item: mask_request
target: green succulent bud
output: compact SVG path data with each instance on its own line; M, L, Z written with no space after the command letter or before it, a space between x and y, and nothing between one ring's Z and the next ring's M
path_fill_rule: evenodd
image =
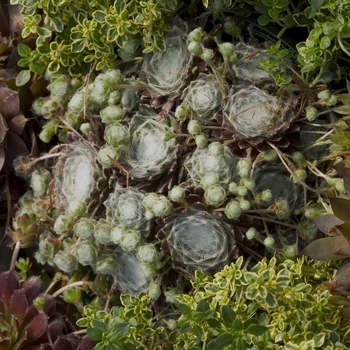
M189 133L193 135L197 135L201 133L201 124L196 120L190 120L187 127Z
M84 91L80 90L76 92L70 100L68 104L67 109L70 113L74 113L79 114L83 113L84 107Z
M202 41L205 35L205 34L202 28L200 27L199 27L195 29L188 34L188 39L189 41L200 42Z
M68 206L68 214L73 217L75 218L83 216L86 213L87 209L86 202L81 200L76 199L76 200L71 201Z
M266 190L261 193L261 200L264 202L268 202L272 200L273 196L272 192L270 191L272 190Z
M121 120L125 117L126 112L119 106L116 106L112 105L114 106L109 106L101 110L100 114L102 122L106 124L110 124L115 123Z
M79 237L83 239L90 239L93 237L94 233L94 228L97 223L98 222L94 219L88 218L82 218L74 224L73 229L74 233Z
M211 186L220 184L219 183L219 176L216 174L206 174L202 179L201 183L204 189L206 189L210 187Z
M82 123L79 128L82 133L82 134L87 135L89 135L93 130L91 124L88 122L84 123Z
M311 106L307 106L306 109L306 117L309 122L313 122L318 116L318 112L316 108Z
M159 298L162 293L161 292L160 285L157 283L153 283L149 286L148 293L149 297L154 300Z
M121 226L116 226L112 228L111 233L110 232L112 242L119 245L123 236L125 233L125 229Z
M242 210L239 202L234 200L231 200L226 206L224 212L227 217L227 218L237 220L240 216L242 212Z
M320 91L317 95L317 96L320 100L325 101L331 97L330 91L327 88L326 90Z
M268 236L268 237L264 239L264 244L266 248L273 248L275 243L275 239L271 236Z
M226 59L234 54L234 44L227 42L220 44L218 46L220 52L225 59Z
M214 51L212 49L204 48L202 54L199 56L206 62L210 62L214 57Z
M225 189L219 185L213 185L209 187L208 187L205 192L205 199L207 204L212 205L216 207L218 207L222 204L223 204L226 199L227 195Z
M235 63L238 59L238 58L237 54L231 54L233 55L229 56L229 60L231 63Z
M95 264L98 256L98 247L94 242L85 240L85 241L80 242L76 247L76 257L80 264L84 266L93 265Z
M127 127L121 124L115 124L111 125L108 125L105 129L105 133L104 137L106 141L110 143L113 146L118 147L116 146L121 146L126 144L129 143L130 139L130 133L127 128Z
M101 244L107 244L105 245L111 244L113 243L111 239L111 233L112 227L106 220L102 219L100 219L95 226L94 236L96 241Z
M36 309L40 312L44 309L46 302L45 298L38 296L40 297L36 297L33 301L33 303Z
M233 18L234 17L227 17L223 27L224 32L233 36L236 36L240 34L241 33L241 29L239 25L237 25L237 24Z
M180 203L184 201L185 195L185 189L179 186L175 186L169 191L168 195L171 201Z
M178 324L176 320L172 319L167 319L169 320L164 320L164 321L167 325L168 328L172 331L176 330L178 326Z
M114 90L116 91L112 91L109 96L108 103L109 106L114 106L120 103L121 103L122 95L122 90Z
M48 121L43 127L39 135L40 140L41 140L46 143L49 143L54 135L57 133L59 125L59 120L55 119Z
M164 130L163 137L163 141L166 142L174 138L175 136L176 135L172 132L168 130L166 130L165 132Z
M46 193L50 179L50 172L44 169L38 169L33 172L31 176L31 184L30 184L33 191L34 196L37 197L44 196Z
M341 178L333 178L329 180L328 179L328 183L334 187L338 192L342 193L346 193L345 185L344 184L344 180Z
M219 155L223 155L224 153L224 148L222 144L218 141L217 141L210 143L208 148L210 156L211 155L217 156Z
M202 52L202 47L200 43L198 42L192 41L188 44L187 48L189 52L192 56L196 56L201 54Z
M325 102L327 106L331 106L335 105L338 101L338 97L335 95L331 95Z
M158 199L158 195L156 193L152 192L146 194L142 201L142 203L147 210L152 210L155 203Z
M300 232L300 236L307 242L311 242L315 240L318 233L318 228L312 222L308 221L304 221L299 225L298 230Z
M132 89L124 89L122 93L121 103L122 107L125 111L130 111L134 109L138 106L139 102L139 98L135 91Z
M116 258L110 255L104 255L98 260L95 267L95 271L97 274L101 274L110 275L114 274L118 266L118 264Z
M246 233L246 236L248 240L251 240L259 236L259 233L255 227L252 227L248 229Z
M304 214L307 219L313 219L318 217L323 214L324 214L323 210L318 208L317 208L310 207L305 210Z
M73 304L76 304L81 301L81 290L79 289L73 288L75 289L71 288L62 293L62 297L65 302Z
M271 163L276 161L278 157L276 151L272 149L273 150L270 150L266 152L262 153L263 160L268 162L272 162Z
M117 148L108 145L104 145L99 149L97 157L98 162L104 167L102 168L108 168L115 167L115 165L111 162L110 158L111 158L117 162L120 156L120 153Z
M238 173L241 178L249 178L250 176L251 171L252 167L252 163L251 159L247 158L240 158L237 164Z
M304 181L307 177L307 172L303 169L298 169L294 171L292 177L292 181L295 183L299 183L300 181Z
M53 228L57 235L67 234L68 233L72 230L73 224L73 219L70 215L60 214L55 221L54 226Z
M172 210L172 206L168 199L164 196L160 195L162 196L158 196L158 197L154 204L152 208L152 210L155 216L157 216L162 217L160 216L170 215L170 214Z
M120 70L118 69L109 69L104 73L104 77L107 82L112 86L118 85L123 83L124 81L124 77Z
M274 211L276 215L279 219L285 219L289 217L291 213L291 211L290 206L287 200L283 199L277 199L275 202L274 207Z
M156 215L152 212L154 211L148 210L146 210L145 213L145 219L148 220L152 220L155 216Z
M178 120L182 121L186 119L188 115L188 107L182 104L178 106L177 107L175 111L175 116Z
M243 197L244 197L248 195L248 189L244 186L237 186L236 191L237 195Z
M66 251L58 251L54 257L54 262L58 268L68 274L71 274L78 270L79 265L78 262L73 255L72 255Z
M202 149L206 147L208 142L207 137L203 135L197 135L195 139L196 144L198 148Z
M292 245L288 245L284 246L282 251L285 256L289 259L292 259L296 257L298 253L298 249L296 245L294 244Z
M120 240L119 244L124 251L134 251L139 247L141 240L141 235L140 231L132 230L128 230L123 233L123 234Z
M255 187L255 180L250 178L242 178L244 179L240 179L242 180L240 181L242 185L248 189L249 191L253 191Z
M152 244L149 244L138 247L137 255L136 255L138 259L141 263L146 264L148 265L153 264L157 261L158 257L158 253L154 245Z
M63 99L67 99L71 94L73 90L68 81L67 76L63 75L57 75L59 76L54 76L47 88L51 93L51 96L55 96L59 97Z
M300 152L294 152L292 158L293 156L293 160L299 167L304 168L305 168L307 164L306 161L305 156Z
M238 186L236 182L231 182L230 184L229 182L228 192L232 194L237 194L237 188Z
M45 104L45 103L49 101L50 97L42 97L37 99L33 102L33 103L31 107L31 111L34 115L39 116L43 116L43 107Z
M251 208L251 205L249 201L243 198L240 198L239 201L241 208L243 211L248 210L252 209Z

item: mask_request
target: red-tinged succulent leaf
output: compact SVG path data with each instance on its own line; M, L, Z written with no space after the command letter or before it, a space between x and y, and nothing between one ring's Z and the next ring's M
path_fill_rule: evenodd
M40 313L30 322L26 328L27 334L26 344L29 344L37 339L46 332L47 327L48 323L48 319L46 315L42 313Z
M10 303L10 311L11 313L15 318L19 325L20 324L22 323L26 312L28 308L28 305L26 297L23 290L19 289L21 290L15 290L11 298Z
M347 239L350 239L350 222L346 222L344 223L336 226Z
M10 349L11 344L10 340L7 339L7 340L0 341L0 350L6 350Z
M55 313L56 309L56 302L54 298L50 295L46 294L43 294L39 296L42 297L45 299L45 303L44 307L42 311L43 312L49 317L50 317Z
M335 287L335 290L339 289L340 287L349 286L350 286L350 259L346 259L346 260L342 266L340 267L335 276L332 282Z
M9 271L5 272L0 273L0 298L4 304L5 310L9 310L10 304L10 300L14 290L19 289L19 282L17 278L14 273L13 273Z
M338 218L344 221L350 221L350 200L345 199L341 198L329 198L330 200L331 206L334 213Z
M328 237L319 239L312 242L307 245L298 255L305 255L310 258L317 260L335 260L344 259L344 256L337 254L339 250L349 245L348 241L345 237L341 236L337 236L333 237Z
M58 338L56 342L54 344L53 350L73 350L72 344L66 339L61 337L62 338Z
M340 225L344 223L344 221L339 219L338 217L333 214L326 214L318 217L312 220L312 221L319 230L324 233L328 233L331 229L338 225Z
M9 129L8 125L5 119L1 113L0 114L0 144L3 144L6 138L7 133Z
M343 247L338 250L337 253L338 254L343 255L345 257L349 257L350 255L350 245Z
M93 348L97 343L98 342L91 340L87 335L85 336L84 336L80 343L79 349L82 350L92 350Z
M65 324L63 318L61 314L58 314L50 318L48 326L48 331L53 342L61 335L64 334L61 332L63 332Z
M19 112L18 114L13 117L9 119L7 119L7 124L9 129L18 135L21 135L25 127L26 123L29 120L21 113L23 112Z
M22 329L23 329L30 323L33 318L37 316L39 312L35 306L33 305L35 304L30 304L25 315L22 325Z
M29 306L33 301L34 299L44 292L44 285L42 281L39 277L30 277L25 280L22 287L27 298Z
M8 88L2 87L4 88L0 88L0 100L1 102L0 107L0 111L6 119L15 116L19 111L19 100L18 93Z
M0 148L0 173L4 165L5 161L5 151L3 147L1 145Z

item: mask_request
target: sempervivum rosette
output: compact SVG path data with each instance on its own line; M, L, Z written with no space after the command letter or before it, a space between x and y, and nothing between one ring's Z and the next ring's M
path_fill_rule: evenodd
M102 172L97 162L97 154L94 148L87 142L79 142L81 143L71 144L60 158L53 171L55 175L55 194L54 203L57 208L70 208L73 212L74 210L73 206L81 204L83 206L89 207L93 202L97 194L96 191L100 191L105 180Z
M234 181L237 175L237 163L239 158L233 155L229 149L218 142L213 142L208 147L203 149L197 148L193 153L189 159L185 162L185 166L189 174L191 180L195 186L200 186L205 188L208 181L210 182L209 176L215 178L214 182L222 186L227 186L230 182Z
M196 80L191 82L189 86L185 89L184 93L185 97L183 103L189 105L194 112L200 117L207 119L211 119L214 118L215 114L220 108L222 106L224 94L220 85L213 75L207 75L201 74Z
M190 270L200 269L204 270L215 269L222 267L229 262L229 258L236 246L233 232L229 225L205 211L193 209L189 209L183 211L176 219L163 229L167 234L167 242L169 246L171 255L175 260L181 262Z
M144 194L137 190L132 188L124 188L120 186L117 186L112 194L110 194L108 198L104 203L106 210L106 214L113 224L127 230L138 230L146 237L149 233L151 225L150 220L146 219L146 210L142 202L144 198Z
M166 132L172 131L160 117L154 113L142 110L134 116L130 125L130 130L131 140L130 145L125 151L123 155L123 164L130 173L131 178L141 179L154 178L163 173L176 158L175 138L166 141L165 136Z
M183 35L187 32L187 25L182 21L178 26L174 26L173 28L165 37L166 50L160 53L145 55L142 71L146 78L148 86L153 93L159 95L172 95L178 93L184 84L184 79L187 73L189 66L192 61L192 57L188 52L186 43L187 35Z

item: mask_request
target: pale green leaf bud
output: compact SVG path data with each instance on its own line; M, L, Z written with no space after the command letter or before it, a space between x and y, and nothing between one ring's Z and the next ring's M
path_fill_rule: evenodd
M111 69L113 68L109 69L104 73L105 80L111 85L115 85L122 84L124 80L124 78L120 70L118 69Z
M149 244L138 247L137 255L136 255L139 261L144 264L153 264L157 261L158 257L158 253L154 245L152 244Z
M155 217L154 213L150 210L146 210L145 213L145 219L147 220L151 220Z
M164 130L163 137L163 141L167 142L168 141L175 137L174 133L168 130L166 130L165 132Z
M68 205L68 211L69 215L75 218L83 216L86 212L87 210L86 201L78 200L79 199L71 201Z
M275 243L275 239L271 236L268 236L268 237L264 239L264 243L265 247L269 248L273 248Z
M113 164L109 158L110 156L113 160L118 161L120 154L117 148L108 145L104 145L99 149L97 157L98 162L104 167L102 168L108 168L115 167L115 165Z
M175 111L175 116L178 120L182 121L186 119L188 114L188 107L182 104L178 106Z
M199 56L206 62L210 62L214 57L214 51L212 49L204 48L202 54Z
M316 218L323 214L323 212L319 209L315 208L311 208L311 207L305 210L304 214L306 218L311 219Z
M313 223L309 221L304 221L306 222L303 222L299 225L298 230L300 232L300 236L307 242L311 242L315 240L318 233L318 229Z
M49 143L54 135L56 134L58 129L59 121L55 119L48 121L43 127L39 135L40 140L41 140L46 143Z
M137 107L139 103L139 98L134 90L130 89L125 89L127 90L123 90L122 95L121 104L124 110L129 111L130 111Z
M318 112L316 108L311 106L307 106L306 109L306 117L309 122L313 122L318 116Z
M50 97L42 97L35 100L31 107L31 111L34 115L39 116L43 116L43 108L47 101L48 102L50 99Z
M70 288L62 293L62 298L65 302L74 304L78 303L81 299L81 291L80 289Z
M237 220L240 216L242 212L241 206L240 206L239 202L235 201L236 200L231 200L226 206L224 212L226 216L230 219L232 219Z
M334 178L327 181L339 192L342 193L346 193L345 187L344 184L344 180L341 178Z
M329 90L327 88L326 90L320 91L317 95L317 96L320 100L324 101L330 98L331 95Z
M257 237L258 237L259 233L255 227L252 227L248 229L246 233L246 236L248 240L251 240Z
M249 201L245 199L241 198L240 197L239 201L241 208L243 211L248 210L252 209L251 208L251 205Z
M116 257L114 257L110 255L104 255L106 256L102 256L97 262L94 271L95 269L95 273L109 275L114 273L118 266L118 264L115 258Z
M231 54L233 55L229 56L229 60L231 63L235 63L236 62L238 58L237 54Z
M161 293L160 285L157 283L152 283L149 287L148 294L151 299L158 299L160 297Z
M119 226L116 226L112 228L111 233L111 238L112 242L116 244L120 244L121 239L125 232L125 229L123 227Z
M96 225L97 221L93 219L89 218L82 218L74 224L73 229L74 233L79 237L83 238L84 239L90 239L93 237L94 233L94 226Z
M237 187L238 187L237 183L233 182L231 182L230 184L229 182L228 192L232 194L237 194Z
M237 195L243 197L244 197L248 195L248 189L244 186L237 186L236 191Z
M188 40L190 41L201 42L203 39L205 35L205 34L202 28L200 27L199 27L195 29L188 34Z
M210 187L211 186L219 184L219 176L216 174L207 174L205 175L204 175L201 181L201 183L204 189L206 189Z
M198 148L205 148L207 145L208 141L206 136L202 135L197 135L195 141Z
M108 124L115 123L121 120L125 117L126 112L119 106L116 106L112 105L114 106L109 106L103 109L100 113L101 119L103 123Z
M246 178L250 177L250 173L252 168L252 163L251 159L247 158L240 158L237 164L238 173L241 178Z
M121 146L127 144L130 140L130 133L127 128L127 127L121 124L115 124L113 125L108 125L105 129L105 133L104 137L106 141L110 143L113 146L118 147L116 146Z
M200 43L198 42L192 41L188 44L187 48L189 52L192 56L200 55L202 52L202 47Z
M129 230L125 231L120 240L119 244L124 251L132 251L136 250L139 246L141 241L141 235L140 231L132 230Z
M183 201L185 197L185 189L179 186L175 186L170 190L168 195L170 199L174 202L178 202L179 203L183 202Z
M300 181L304 181L306 179L307 175L306 171L303 169L298 169L294 171L292 177L292 181L295 183L300 183Z
M306 162L305 156L300 152L294 152L292 158L293 156L293 160L299 167L303 168L306 167L307 163Z
M83 122L80 126L80 131L85 135L89 135L89 133L93 131L91 124L88 122L84 123Z
M109 106L113 106L119 104L121 102L122 96L122 90L115 90L110 93L108 100L108 104Z
M73 255L65 251L58 251L54 257L54 262L58 268L68 274L71 274L78 270L79 265L78 262Z
M266 152L262 153L263 160L264 160L268 162L272 162L276 161L278 156L277 157L277 153L274 149L270 150Z
M172 206L168 199L166 197L161 195L161 196L158 197L154 204L152 208L152 210L155 216L163 216L168 215L170 214L172 210Z
M40 169L34 171L31 176L31 182L30 184L33 191L33 195L36 197L44 196L46 193L48 186L50 178L50 172L44 169Z
M155 203L158 199L158 195L156 193L152 192L146 194L142 201L142 203L147 210L152 210L153 207Z
M220 52L225 59L229 57L234 54L234 44L227 42L220 44L218 46Z
M292 245L288 245L284 246L282 251L285 256L289 259L295 258L296 257L298 253L298 249L296 245L294 244Z
M201 124L196 120L190 120L187 127L189 133L193 135L197 135L201 133Z
M210 156L211 155L217 155L215 156L223 155L224 153L224 148L222 144L218 141L217 141L210 143L208 148Z
M81 241L76 247L76 257L80 264L84 266L93 265L95 264L98 256L98 246L94 243L90 241Z
M255 187L255 180L250 178L245 178L241 179L241 181L242 185L248 189L248 190L253 191Z
M59 235L66 234L71 231L71 230L73 226L73 219L70 215L66 215L62 214L58 216L54 224L54 230L58 236Z
M276 215L279 219L285 219L289 217L291 212L289 204L287 200L280 198L275 201L274 207L274 211Z
M112 227L106 220L102 219L100 219L95 226L94 236L96 241L101 244L107 244L105 245L111 244L113 243L111 239L111 233Z
M338 97L335 95L331 95L325 102L327 106L331 106L335 105L338 101Z
M240 34L241 33L241 29L234 20L233 17L227 17L223 27L224 32L233 36L236 36Z
M37 297L33 300L33 304L35 307L39 312L43 311L44 307L45 307L46 301L44 297L39 297L41 296Z
M264 202L268 202L272 200L273 196L271 190L266 190L261 193L261 200Z
M226 199L227 195L225 189L219 185L213 185L209 187L208 187L205 192L205 199L207 204L212 205L216 207L218 207L222 204L223 204Z

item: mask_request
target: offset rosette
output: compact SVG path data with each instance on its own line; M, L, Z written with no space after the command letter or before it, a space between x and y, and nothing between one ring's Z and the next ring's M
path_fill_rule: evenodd
M200 269L205 270L221 268L229 262L230 253L236 248L234 234L231 228L225 223L207 212L193 209L189 209L182 212L170 225L170 229L165 227L165 231L170 231L167 235L167 240L171 254L174 260L181 262L187 266L191 270Z
M183 34L187 32L187 27L183 22L180 26L186 28L180 28L176 25L165 37L166 50L160 53L145 55L142 71L146 78L149 88L159 95L170 95L177 94L183 86L188 69L192 61L192 57L187 50L186 36Z
M142 202L144 198L144 194L137 190L132 188L124 188L117 186L114 192L110 194L108 198L104 203L106 210L107 217L111 219L112 222L125 230L129 230L140 231L143 236L148 236L151 226L151 221L146 219L146 210Z
M145 113L134 116L130 128L131 142L129 147L124 154L123 160L126 168L130 173L131 178L143 179L148 178L154 178L163 173L176 158L175 138L166 141L164 137L166 132L170 132L173 130L163 122L158 120L159 117L153 113L149 114Z
M207 187L205 184L209 176L217 178L215 182L225 187L231 182L234 181L237 175L237 165L239 157L234 156L228 148L218 143L211 143L208 148L202 149L197 148L189 159L185 163L185 167L189 174L191 180L195 186Z
M196 80L191 82L189 86L184 91L185 96L184 103L190 106L193 111L200 117L207 119L213 119L217 111L221 108L223 101L224 95L219 83L217 81L214 76L210 75L200 75Z
M79 206L84 207L89 207L102 188L102 184L106 181L97 162L97 154L94 148L87 142L83 142L70 145L65 152L60 158L54 169L55 181L54 185L55 205L58 208L64 208L72 211L71 215L79 211Z

